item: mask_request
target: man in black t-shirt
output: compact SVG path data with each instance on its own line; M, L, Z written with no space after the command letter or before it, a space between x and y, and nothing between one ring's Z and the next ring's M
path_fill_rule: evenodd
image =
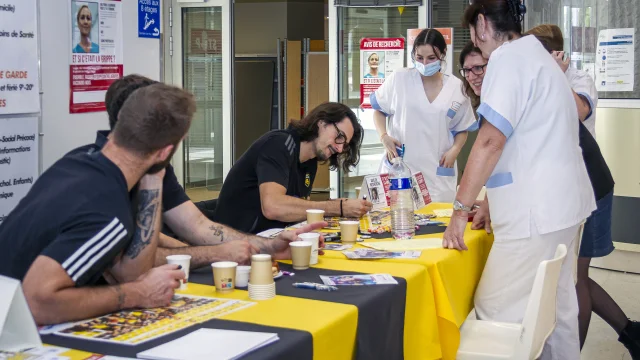
M347 173L358 163L360 146L363 138L363 130L354 113L347 106L337 103L324 103L312 110L303 120L293 122L287 130L272 131L258 139L236 163L230 171L222 187L215 212L215 220L246 232L257 233L268 229L284 227L292 223L306 220L306 209L323 209L326 216L360 217L371 209L372 204L366 200L354 199L341 199L318 202L309 201L318 161L329 161L332 169L341 168Z
M152 269L159 234L162 184L165 169L176 147L188 131L195 108L193 96L181 89L161 84L154 84L135 92L123 105L118 123L109 142L100 151L72 155L64 157L43 173L26 196L0 225L0 247L9 251L0 252L0 274L22 280L25 296L37 324L52 324L88 318L128 308L167 306L185 273L174 264ZM137 183L138 218L135 224L130 201L130 192ZM112 286L93 286L102 275Z
M292 232L288 231L280 234L275 239L268 239L242 233L231 228L211 221L206 217L202 213L189 198L178 181L171 165L168 165L163 180L162 207L162 219L180 239L180 241L161 233L155 258L155 265L161 265L166 263L166 257L170 255L191 255L191 260L190 264L193 269L205 266L217 261L234 261L242 264L249 263L251 255L258 253L267 253L278 259L289 259L288 243L297 239L297 235L302 229ZM129 96L136 90L157 83L152 80L136 74L130 74L114 82L109 88L105 97L105 101L111 130L115 127L118 121L118 114L122 106ZM107 144L109 137L109 131L98 131L95 143L83 146L73 150L68 154L89 153L98 151ZM314 228L322 226L317 223Z

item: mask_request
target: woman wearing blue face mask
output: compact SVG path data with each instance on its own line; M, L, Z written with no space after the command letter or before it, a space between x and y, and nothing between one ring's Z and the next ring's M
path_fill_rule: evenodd
M441 67L446 55L446 43L442 34L434 29L425 29L416 37L412 51L413 67L396 71L369 97L374 111L374 122L380 138L386 149L386 153L380 165L380 173L387 173L390 166L389 160L398 156L396 148L405 145L404 161L413 172L422 172L433 202L451 202L455 199L457 180L457 170L456 159L467 138L467 132L478 128L469 99L463 94L461 81L456 77L442 74Z

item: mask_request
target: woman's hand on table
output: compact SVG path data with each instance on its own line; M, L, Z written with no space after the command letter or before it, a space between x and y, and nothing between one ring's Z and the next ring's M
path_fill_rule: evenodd
M472 230L476 230L485 229L486 233L490 235L492 231L491 226L491 221L488 201L477 201L473 204L479 206L474 217L471 228Z
M450 222L443 236L443 248L462 250L468 250L468 249L464 241L464 233L468 220L468 213L460 211L454 211L451 217Z

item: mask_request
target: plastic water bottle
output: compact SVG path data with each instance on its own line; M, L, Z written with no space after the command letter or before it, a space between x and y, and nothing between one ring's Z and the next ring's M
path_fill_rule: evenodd
M392 159L392 166L389 172L389 176L391 185L390 189L391 209L391 224L392 236L397 240L404 240L413 238L415 234L414 207L411 190L411 173L408 167L400 157Z

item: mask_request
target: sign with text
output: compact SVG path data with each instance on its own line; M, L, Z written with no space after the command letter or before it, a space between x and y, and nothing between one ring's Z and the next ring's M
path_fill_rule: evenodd
M189 50L189 54L196 54L200 55L209 54L221 54L222 40L222 34L220 30L197 29L191 29L190 45Z
M403 68L404 64L404 50L405 42L404 38L365 38L360 41L361 72L360 85L360 101L362 109L371 109L370 94L376 91L382 84L387 76L388 77L396 70Z
M160 35L160 0L138 0L138 36L142 38L154 38L159 39Z
M70 113L105 111L104 97L109 86L116 80L123 76L123 37L121 0L70 0L71 22L71 38L70 77Z
M595 77L596 86L598 91L634 91L635 60L634 56L635 43L634 38L635 28L624 28L622 29L613 29L601 30L598 36L595 67L596 79Z
M36 0L8 0L0 3L0 115L13 114L36 113L40 111L39 90L37 19Z
M21 118L0 118L0 226L9 213L28 192L38 176L38 117L33 117Z

